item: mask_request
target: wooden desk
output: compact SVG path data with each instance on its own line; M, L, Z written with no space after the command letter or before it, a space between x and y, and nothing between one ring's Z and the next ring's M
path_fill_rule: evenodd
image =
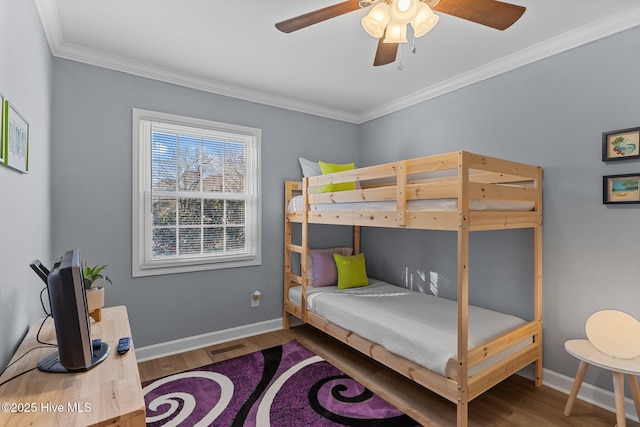
M612 371L613 378L617 427L626 427L626 420L624 402L624 374L627 374L637 414L640 418L640 391L637 376L640 375L640 356L633 359L622 359L609 356L599 351L592 345L590 341L583 339L576 339L565 342L565 348L567 352L580 360L579 366L572 388L571 392L564 411L564 416L569 416L586 373L590 364L607 370Z
M110 353L105 360L88 371L76 373L45 373L35 369L0 387L0 426L25 426L29 425L46 426L145 426L145 405L132 339L130 351L120 356L116 350L119 338L131 335L126 306L119 306L102 309L102 321L91 323L91 338L100 338L111 347ZM12 366L0 378L0 383L13 376L37 366L39 360L55 351L55 347L35 349ZM41 319L33 325L14 356L12 362L32 348L42 346L36 342L36 335L41 323ZM55 332L53 322L50 317L46 322L40 335L42 341L55 343Z

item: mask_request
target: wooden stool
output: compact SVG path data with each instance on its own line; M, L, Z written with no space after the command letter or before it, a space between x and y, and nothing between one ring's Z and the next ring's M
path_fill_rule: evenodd
M617 426L626 427L626 420L624 403L624 374L627 374L637 414L640 419L640 393L637 376L640 375L640 322L624 312L612 310L605 310L593 314L587 321L586 329L588 340L580 339L565 341L565 350L581 361L564 411L564 416L569 416L589 365L593 365L607 370L612 371L613 379Z

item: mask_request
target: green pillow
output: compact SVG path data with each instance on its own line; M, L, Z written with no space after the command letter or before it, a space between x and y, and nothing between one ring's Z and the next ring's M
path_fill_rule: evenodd
M333 255L338 273L338 289L345 289L359 287L368 286L369 284L366 272L365 259L364 254L362 253L352 256L345 256L335 253Z
M326 163L322 161L319 161L320 168L323 175L333 173L351 170L355 168L355 163L342 164L338 164ZM330 184L322 186L322 192L331 192L342 191L355 190L356 188L355 182L344 182L346 183Z

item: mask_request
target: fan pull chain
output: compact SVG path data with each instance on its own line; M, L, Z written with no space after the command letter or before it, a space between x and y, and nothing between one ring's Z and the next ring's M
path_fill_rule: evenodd
M402 63L402 45L399 46L398 57L398 63L397 68L400 72L401 71L405 68L404 67ZM411 51L414 55L417 51L416 46L416 39L415 34L412 39L412 44Z

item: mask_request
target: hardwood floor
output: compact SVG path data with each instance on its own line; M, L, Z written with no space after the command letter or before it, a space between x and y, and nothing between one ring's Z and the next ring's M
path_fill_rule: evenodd
M312 327L301 325L286 331L281 331L260 335L150 361L138 363L142 382L239 356L284 343L295 339L370 389L425 426L456 426L456 408L454 404L427 390ZM568 395L544 386L537 389L528 379L514 375L469 403L470 427L501 426L558 426L611 427L615 425L615 414L579 400L575 404L571 417L564 417L563 412ZM638 423L627 420L627 427L639 427Z

